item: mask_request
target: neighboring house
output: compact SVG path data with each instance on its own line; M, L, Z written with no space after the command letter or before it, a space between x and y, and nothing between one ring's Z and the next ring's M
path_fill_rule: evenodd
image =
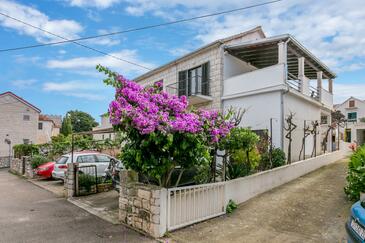
M23 144L36 143L37 139L38 123L39 119L40 109L18 96L11 92L6 92L1 94L0 95L0 157L9 156L9 145L4 142L5 139L9 139L11 142L11 146L18 144Z
M344 141L349 142L355 142L359 145L365 144L365 101L354 97L351 97L345 101L341 104L335 105L335 109L341 111L345 116L347 120L346 124L344 128L340 128L340 135Z
M161 80L167 92L179 95L187 95L190 104L198 107L213 108L225 111L230 107L246 109L241 126L250 127L258 132L267 131L272 137L273 145L283 149L287 153L288 141L285 137L285 120L292 111L295 115L293 120L297 127L292 134L292 161L299 160L299 155L302 145L304 122L308 125L316 121L324 123L318 127L318 136L311 135L307 137L305 155L310 156L315 146L317 154L321 153L321 143L325 136L325 132L331 119L331 111L333 107L333 81L335 74L317 58L300 44L295 38L288 34L272 37L266 37L260 26L251 30L226 38L215 41L184 56L133 79L143 85L149 85ZM330 151L332 147L332 136L328 136L326 151ZM323 87L323 79L328 83L328 87ZM272 126L272 134L270 134L270 122Z
M101 117L101 121L99 126L93 128L93 132L95 132L93 135L93 139L97 140L112 139L112 141L115 137L115 133L113 132L104 132L107 130L112 129L112 124L110 123L108 114L104 114L99 117ZM101 133L98 133L99 132Z
M59 135L60 131L62 118L61 116L49 115L41 115L40 113L39 118L37 135L37 139L36 143L38 144L42 144L47 143L51 141L51 137Z

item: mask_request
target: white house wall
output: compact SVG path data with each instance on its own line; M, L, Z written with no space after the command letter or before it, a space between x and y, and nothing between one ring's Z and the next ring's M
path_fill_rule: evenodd
M316 121L320 122L321 114L321 109L316 105L288 91L284 96L284 119L287 118L291 111L294 115L293 122L298 126L292 133L292 147L291 151L292 155L292 161L298 161L300 152L302 145L302 141L304 134L304 120L306 120L307 125L311 125L311 121ZM309 135L306 139L306 155L311 155L313 150L314 140L314 135ZM317 154L320 154L321 134L317 135ZM289 145L288 139L285 138L287 132L284 131L284 150L287 154L288 143ZM284 121L285 126L287 126L286 122Z
M249 127L253 130L257 130L266 129L270 132L270 118L273 118L273 132L272 137L274 146L281 148L281 125L282 121L281 114L281 91L274 91L276 92L265 93L248 96L239 97L231 99L224 100L223 105L226 111L231 107L236 109L240 108L246 110L240 125L244 127Z
M240 59L237 58L233 56L228 53L224 53L224 75L223 73L224 80L225 80L233 76L234 76L248 72L252 71L257 69L257 68L253 66L248 64Z
M285 80L284 71L284 64L278 64L272 66L241 74L239 75L233 76L225 80L224 81L223 96L226 97L242 94L253 91L258 91L271 88L277 87L284 84L284 78Z

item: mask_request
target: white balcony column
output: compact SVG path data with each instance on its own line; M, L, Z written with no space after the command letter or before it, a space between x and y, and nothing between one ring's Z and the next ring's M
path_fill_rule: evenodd
M286 66L287 62L287 44L284 42L279 42L278 45L278 63L281 64L285 64Z
M323 73L322 71L318 71L317 74L317 87L319 99L321 100L322 96L322 81Z
M308 86L306 82L307 81L305 77L305 68L304 70L305 64L305 59L304 57L300 57L299 59L298 57L298 79L300 83L300 92L302 93L306 93L307 89L306 85L307 86Z
M329 79L328 82L328 90L332 95L333 93L333 79Z

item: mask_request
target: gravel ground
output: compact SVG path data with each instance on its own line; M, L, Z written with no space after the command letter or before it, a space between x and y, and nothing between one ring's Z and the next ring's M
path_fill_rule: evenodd
M347 160L343 160L322 168L309 174L254 198L240 205L238 209L231 215L220 217L210 220L173 232L169 234L169 242L265 242L345 242L345 231L344 224L349 214L349 210L352 203L346 199L343 189L345 183Z

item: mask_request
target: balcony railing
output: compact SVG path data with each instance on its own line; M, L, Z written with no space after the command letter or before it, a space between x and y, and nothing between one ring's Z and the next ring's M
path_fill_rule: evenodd
M289 87L299 92L301 92L301 85L302 85L298 77L293 74L292 74L288 72L288 74L287 83ZM308 89L305 93L311 97L312 98L318 101L319 99L319 94L318 89L314 87L309 85Z

